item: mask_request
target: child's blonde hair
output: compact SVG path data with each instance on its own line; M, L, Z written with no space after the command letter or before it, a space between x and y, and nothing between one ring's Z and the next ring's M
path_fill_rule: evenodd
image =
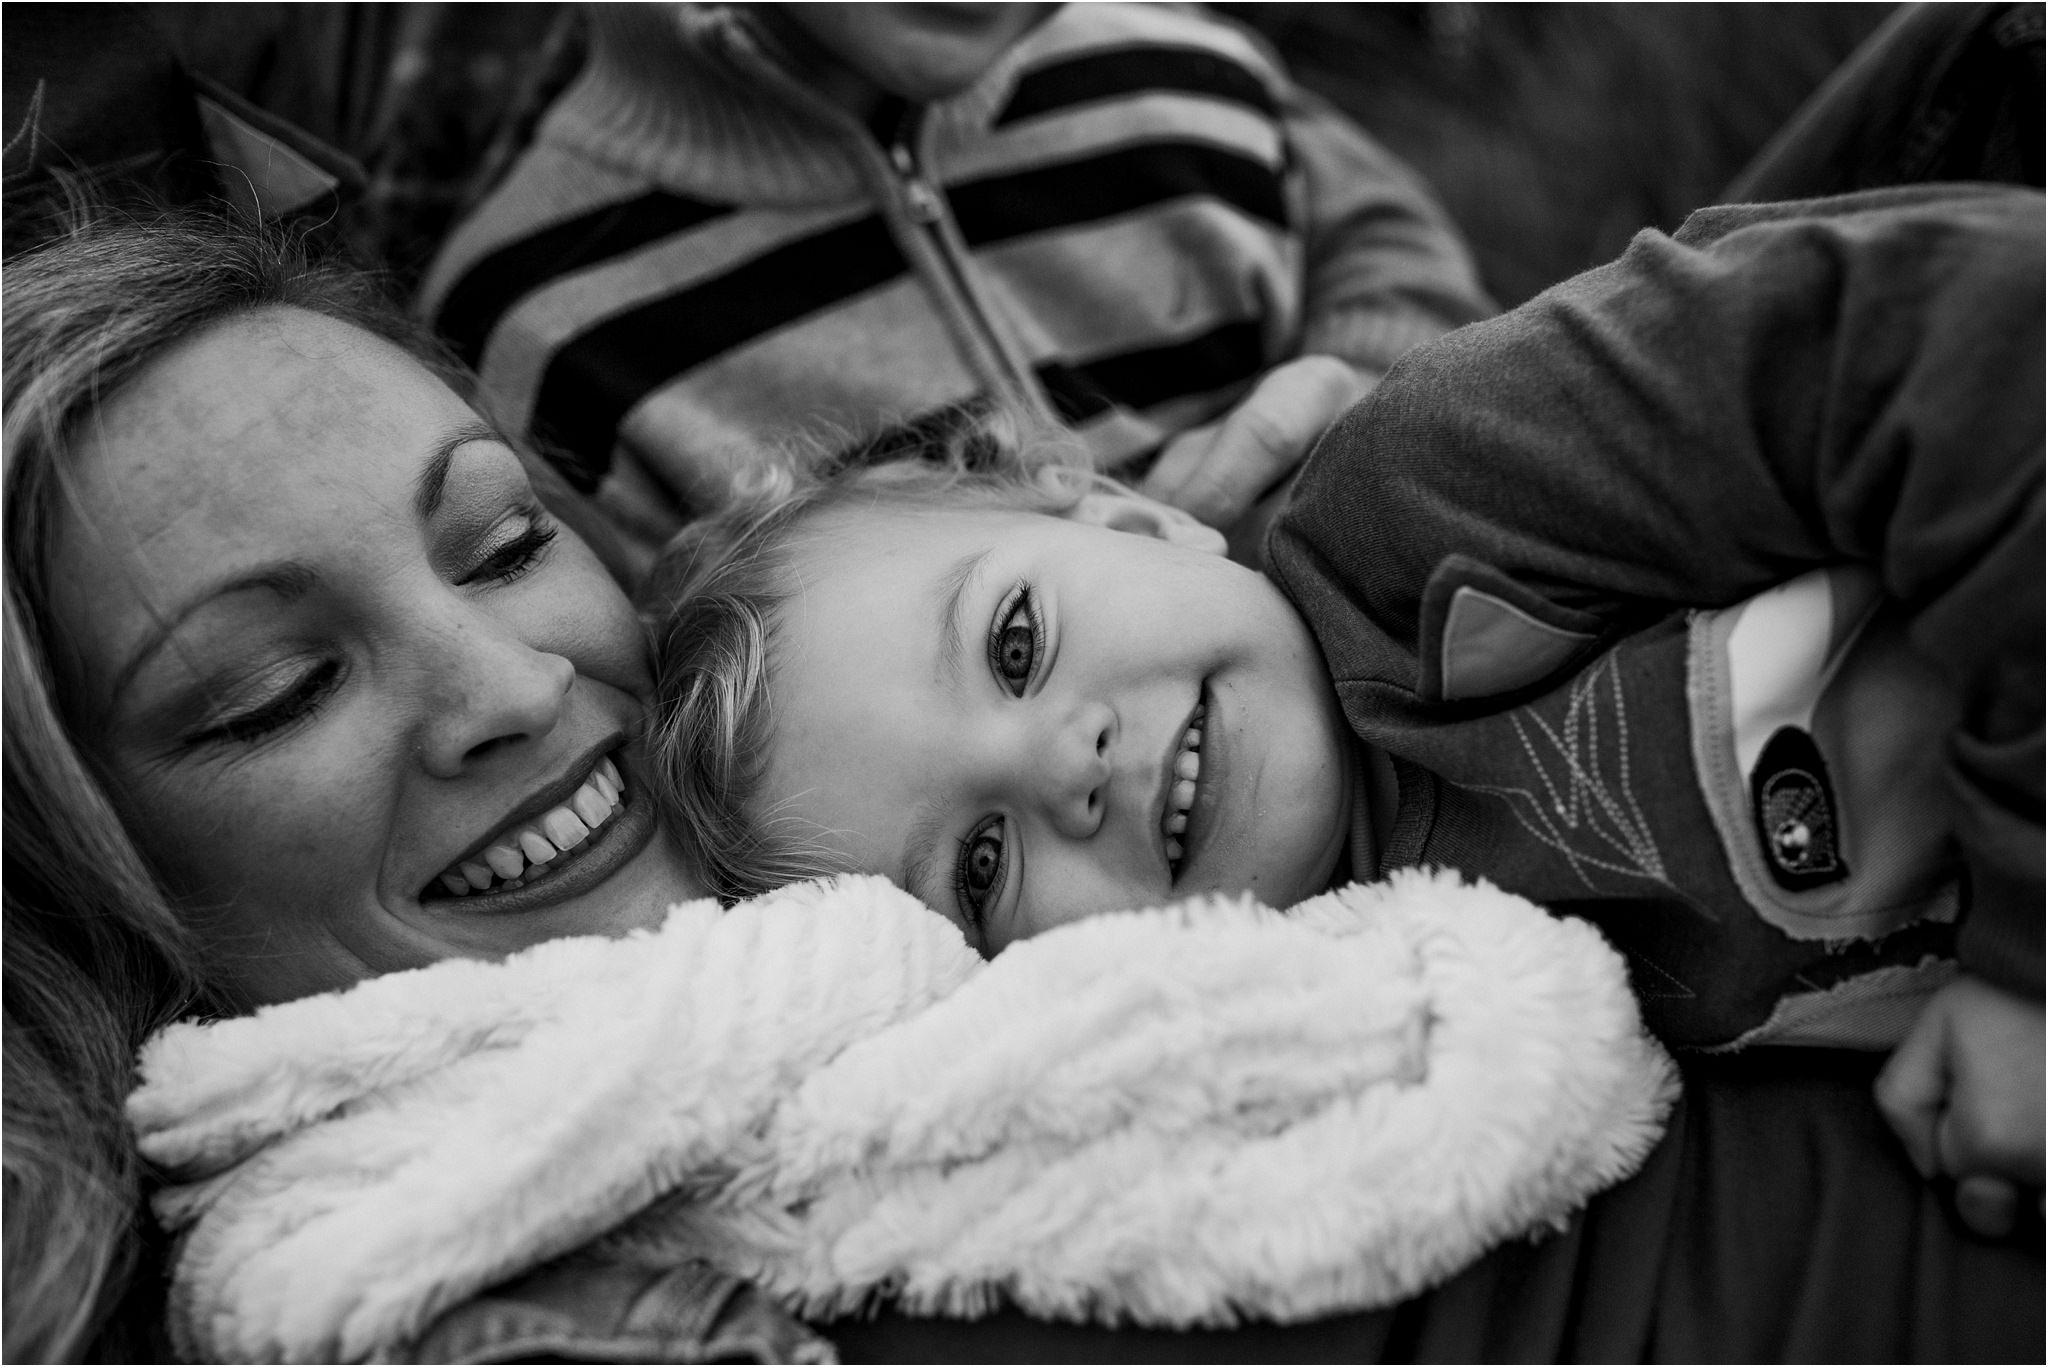
M1007 509L1064 515L1102 479L1088 467L1086 453L1070 436L1006 411L991 416L964 414L926 427L913 442L894 444L878 464L854 456L823 467L797 458L769 459L723 510L686 528L667 545L642 594L642 612L653 641L657 689L647 735L655 789L665 817L716 895L730 902L794 881L844 871L814 833L759 808L758 795L773 728L772 667L782 609L797 588L791 568L795 552L823 513L853 507L876 510Z

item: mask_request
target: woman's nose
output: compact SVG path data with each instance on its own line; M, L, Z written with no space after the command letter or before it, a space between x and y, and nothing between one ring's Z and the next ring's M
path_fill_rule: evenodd
M566 657L533 646L508 624L464 602L426 625L420 672L423 710L421 751L425 768L436 777L458 778L469 766L517 741L545 737L561 720L577 670Z
M1091 703L1079 705L1054 718L1048 728L1031 728L1025 742L1029 753L1019 758L1037 790L1033 796L1062 835L1076 839L1092 836L1105 821L1111 774L1110 749L1116 734L1115 714L1105 705Z

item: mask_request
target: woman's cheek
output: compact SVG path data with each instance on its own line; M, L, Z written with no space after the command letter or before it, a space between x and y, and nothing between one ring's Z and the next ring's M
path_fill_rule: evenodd
M644 702L653 688L648 642L626 595L580 543L563 547L570 564L539 587L528 607L521 635L536 647L567 658L581 675L624 691Z
M202 764L185 764L132 789L140 804L136 828L173 895L196 910L234 911L259 906L272 916L340 900L367 901L375 897L382 859L395 827L405 784L391 761L396 745L389 739L366 740L372 734L345 713L361 709L334 709L297 733L264 748Z

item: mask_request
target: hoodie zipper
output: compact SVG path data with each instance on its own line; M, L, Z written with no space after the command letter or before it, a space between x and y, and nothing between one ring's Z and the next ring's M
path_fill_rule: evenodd
M942 288L959 317L964 319L986 361L981 368L994 370L985 378L1000 388L1007 388L1028 407L1048 417L1053 413L1034 377L1010 355L968 283L965 269L944 229L948 209L941 194L919 164L913 146L925 112L921 106L906 107L885 149L887 161L895 176L906 217L938 263Z

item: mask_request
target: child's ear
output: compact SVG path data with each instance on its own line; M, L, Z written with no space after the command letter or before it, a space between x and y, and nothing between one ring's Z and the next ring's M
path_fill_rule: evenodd
M1225 555L1229 546L1223 533L1181 510L1104 479L1077 502L1064 516L1073 521L1153 537L1185 548Z

